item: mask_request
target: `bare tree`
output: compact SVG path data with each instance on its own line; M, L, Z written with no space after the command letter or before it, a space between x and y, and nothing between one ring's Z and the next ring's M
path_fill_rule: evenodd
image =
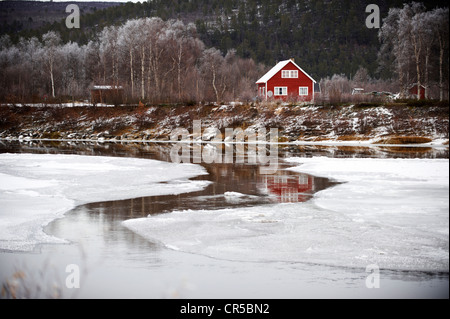
M204 51L201 59L202 73L205 78L211 85L212 91L213 89L215 99L217 103L220 103L223 95L227 87L222 72L221 74L223 63L224 65L224 59L220 51L214 48L212 48Z
M99 49L100 51L100 55L103 66L103 82L111 82L115 85L118 85L119 73L119 68L118 57L119 53L118 46L118 28L114 26L104 28L99 37L100 45Z
M405 32L409 32L409 40L406 36L405 41L410 40L412 45L414 54L416 71L417 99L420 99L422 86L421 69L421 60L423 52L425 34L423 26L420 20L423 18L422 13L424 9L423 4L414 2L410 5L405 5L401 15L401 25L406 29Z
M50 31L44 34L42 38L44 43L44 61L49 73L51 84L51 92L53 98L55 98L55 65L59 52L59 46L61 42L61 39L59 34L53 31Z
M24 71L23 73L23 77L27 77L28 80L26 84L27 88L27 95L31 96L37 92L41 82L43 82L40 61L40 52L42 52L42 45L36 37L33 37L29 39L22 39L19 41L18 48L21 54L20 63Z
M129 20L119 29L118 34L118 44L123 54L128 56L130 75L129 75L131 87L131 97L133 97L135 92L135 80L134 82L135 72L134 68L136 56L136 45L138 33L138 20L132 19L134 20Z
M60 47L61 60L63 63L61 70L61 83L63 90L64 94L72 96L72 101L75 100L75 96L79 96L81 94L83 86L84 72L85 69L83 64L85 59L84 58L85 48L79 47L77 43L70 42Z
M448 42L449 34L449 8L441 9L443 8L439 8L434 10L434 15L432 21L434 21L433 26L434 33L437 35L439 46L439 96L441 102L444 98L444 55L446 51L448 55L449 40ZM447 78L447 93L448 91L448 76Z
M353 83L359 86L363 86L370 81L370 78L369 73L367 69L361 66L359 68L353 77Z
M421 96L422 85L426 88L425 93L426 98L430 98L429 89L433 81L439 81L440 92L440 99L443 99L443 90L445 78L444 72L445 68L445 55L448 50L448 9L435 9L431 11L425 11L425 6L421 3L413 2L409 4L404 4L403 8L390 9L388 16L384 19L383 24L379 32L379 38L382 44L378 55L380 66L380 70L387 69L393 64L401 86L403 95L408 95L406 88L415 80L418 90L417 99ZM439 67L439 80L438 80L435 72ZM439 57L435 53L439 51Z
M207 99L219 102L226 100L234 100L243 96L250 100L255 93L254 82L264 70L249 59L240 59L232 49L224 58L219 50L212 48L205 50L205 45L199 38L194 24L186 24L177 20L164 21L159 18L145 18L126 21L123 25L105 27L98 35L97 39L89 41L87 45L82 46L71 42L62 45L60 36L54 32L49 32L44 35L41 42L34 38L28 40L22 39L15 46L7 36L0 39L0 94L3 98L8 94L24 97L31 96L36 92L50 91L54 98L57 94L75 97L87 95L89 86L93 84L111 84L124 86L132 99L138 96L142 102L177 102Z

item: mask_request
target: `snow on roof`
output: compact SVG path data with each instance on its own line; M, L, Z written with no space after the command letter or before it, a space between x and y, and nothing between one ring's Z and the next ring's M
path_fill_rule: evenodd
M301 68L292 60L286 60L278 63L269 71L255 83L265 83L267 82L290 62L291 62L300 70L310 79L315 83L317 82L308 74Z
M411 89L417 86L417 83L415 83L411 84L408 88L409 89ZM427 88L422 84L421 83L420 87L425 88Z

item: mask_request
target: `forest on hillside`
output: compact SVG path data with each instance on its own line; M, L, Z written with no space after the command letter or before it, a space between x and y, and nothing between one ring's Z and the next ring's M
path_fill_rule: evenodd
M272 65L277 61L293 57L302 65L307 65L309 74L318 79L335 74L344 74L351 78L361 66L367 69L371 76L388 78L390 74L378 72L377 55L379 44L377 30L365 28L365 20L368 15L365 11L366 6L374 1L368 0L357 1L317 0L192 0L188 1L178 0L153 0L140 3L127 3L104 10L86 11L82 13L80 29L67 29L64 21L49 23L42 28L20 32L13 30L10 35L15 43L21 37L40 37L48 31L59 32L64 43L72 41L82 45L94 39L105 26L124 24L127 20L148 17L158 17L166 21L170 19L179 19L186 24L195 23L200 38L207 46L219 49L225 55L229 49L234 49L241 58L251 58L258 63ZM402 7L404 0L384 0L378 2L382 19L386 17L390 8ZM435 9L442 1L424 1L428 10Z
M171 1L154 0L141 3L128 3L93 12L81 13L81 29L67 29L65 21L49 23L40 28L4 33L0 41L0 97L4 100L28 100L45 95L52 97L86 98L92 84L111 84L124 86L128 102L144 101L152 103L198 101L249 100L255 96L254 82L277 61L292 58L317 80L321 80L322 90L326 98L334 94L349 93L353 85L405 91L410 84L418 82L428 88L428 97L448 99L448 9L439 8L436 1L403 5L400 1L379 1L383 25L380 29L368 29L365 24L367 1L303 0L245 0L207 1L203 0Z

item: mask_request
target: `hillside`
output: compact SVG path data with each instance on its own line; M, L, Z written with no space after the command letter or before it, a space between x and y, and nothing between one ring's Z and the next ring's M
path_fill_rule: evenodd
M104 26L121 24L129 19L158 16L164 19L179 19L186 23L195 23L201 39L206 45L220 49L224 54L230 49L235 48L239 57L250 58L257 62L272 65L277 61L293 57L302 65L307 65L309 73L317 79L335 74L345 74L350 77L355 74L360 66L365 67L373 77L377 70L377 53L379 49L378 33L377 29L366 29L365 22L367 15L365 11L366 5L374 1L369 0L356 1L319 0L315 1L305 0L298 1L286 0L235 0L217 1L196 0L186 1L175 0L169 1L155 0L150 2L121 4L113 3L80 3L82 28L78 30L65 28L64 21L39 27L39 22L47 16L52 20L57 20L56 8L62 4L37 2L31 5L27 2L20 2L21 9L16 8L0 11L8 13L6 19L2 16L2 28L0 34L9 33L16 42L20 36L39 36L50 30L60 32L64 42L73 41L83 44L94 38ZM382 17L386 16L389 8L402 6L403 0L385 0L378 2ZM428 8L433 8L439 5L440 1L424 1ZM4 6L11 5L11 0L0 4ZM20 29L31 29L24 31L17 33Z
M10 33L10 34L26 30L35 30L65 19L68 15L65 11L68 4L64 2L22 1L0 1L0 34ZM74 1L69 3L77 4L79 7L82 15L88 15L94 13L98 10L102 10L119 5L121 3L104 1L80 2Z

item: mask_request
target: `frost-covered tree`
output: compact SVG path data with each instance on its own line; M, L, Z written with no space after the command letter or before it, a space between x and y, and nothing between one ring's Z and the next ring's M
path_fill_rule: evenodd
M55 72L56 64L58 61L60 50L59 46L61 42L61 38L59 34L53 31L49 31L41 37L44 43L43 53L43 57L44 63L46 67L50 77L51 87L51 93L53 98L55 98Z
M129 71L129 75L131 88L131 95L133 98L135 91L135 70L136 58L137 54L136 51L136 47L138 24L138 20L134 19L133 20L129 20L119 29L118 36L118 43L122 53L124 55L127 57Z
M359 68L353 77L353 82L359 86L365 86L363 85L370 81L370 78L369 73L367 69L361 66Z
M41 83L45 81L45 79L42 79L42 66L40 62L41 58L39 53L42 53L42 45L36 37L33 37L29 39L21 39L17 46L21 54L21 64L26 71L22 74L29 79L27 86L28 88L27 93L32 95L37 93Z
M421 84L426 87L425 95L429 97L428 90L432 82L437 83L437 70L439 70L439 83L441 100L443 97L443 83L449 79L444 76L445 64L449 60L445 61L445 55L448 50L448 9L435 9L431 11L425 11L425 6L421 3L413 2L408 4L404 4L403 8L390 8L388 15L384 20L379 32L379 38L381 42L381 47L378 55L381 72L393 68L402 89L403 95L407 95L407 89L412 83L417 83L418 89L417 99L421 93Z
M84 54L84 63L83 63L85 70L84 69L85 77L85 81L86 81L85 85L89 86L95 83L101 82L103 78L102 74L103 74L102 62L101 61L99 45L98 41L90 41L84 48L85 53Z
M89 87L95 84L121 85L126 89L128 102L137 101L157 103L164 102L178 102L200 100L219 101L238 98L244 96L249 100L255 93L254 83L263 70L255 65L253 60L239 58L233 50L229 51L225 58L219 50L213 48L205 49L204 43L199 39L195 25L176 20L164 21L158 18L131 19L122 25L105 27L95 39L82 46L74 42L63 43L58 33L52 31L45 34L40 42L37 38L20 39L18 44L13 44L8 37L1 37L0 42L0 99L8 97L29 101L45 92L53 97L57 95L75 97L89 97Z
M423 12L425 8L423 4L414 2L409 5L405 5L400 14L400 27L399 29L401 33L400 39L408 44L412 46L415 62L417 90L418 90L417 99L420 99L422 86L421 67L424 48L425 30L424 30L422 21L424 17Z
M435 36L436 34L439 47L439 93L441 102L444 98L444 71L447 71L447 76L446 80L447 84L447 95L448 93L448 69L449 29L449 8L438 8L433 11L432 26ZM445 60L445 53L447 53L447 68L444 67Z
M215 101L220 104L223 95L227 89L226 76L224 72L224 58L219 50L212 48L204 51L201 58L201 62L202 74L205 79L205 83L209 83L214 93Z
M118 28L115 26L111 26L109 27L105 27L100 34L99 39L100 44L99 49L99 53L103 69L103 81L113 83L114 85L118 85L119 80L118 45Z
M82 92L84 87L84 82L85 77L84 72L84 63L85 47L79 47L77 43L70 42L62 46L60 50L61 60L63 64L61 72L61 84L64 89L63 91L65 95L70 95L74 101L75 96L79 96Z

